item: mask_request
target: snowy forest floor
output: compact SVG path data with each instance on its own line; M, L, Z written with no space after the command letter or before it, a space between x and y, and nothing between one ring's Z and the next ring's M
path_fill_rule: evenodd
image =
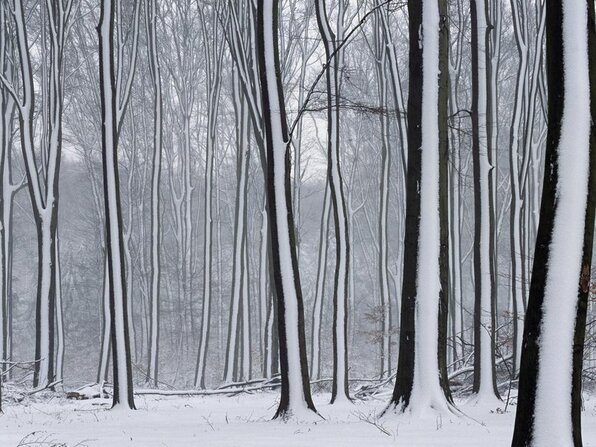
M378 421L375 416L385 407L386 398L357 401L353 404L328 405L329 394L318 394L314 396L317 409L325 419L315 423L269 421L275 411L278 397L278 392L262 392L250 395L186 397L140 396L136 398L137 411L108 411L111 401L106 399L75 401L58 397L5 405L5 415L0 415L0 447L30 446L79 447L105 446L110 447L133 446L155 447L216 446L273 446L277 447L308 446L459 446L489 447L510 445L516 407L511 406L503 413L504 403L499 409L473 406L460 399L456 402L466 417L429 415L420 419L407 415L389 415ZM584 447L596 446L596 396L586 396L583 417Z

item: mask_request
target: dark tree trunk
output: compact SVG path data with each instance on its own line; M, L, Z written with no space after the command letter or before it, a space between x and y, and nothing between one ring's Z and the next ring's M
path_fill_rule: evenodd
M409 0L408 5L409 29L409 90L407 109L408 124L407 128L408 148L406 188L406 205L403 276L399 344L399 355L395 387L393 393L391 403L395 405L406 407L409 403L413 385L415 349L415 321L416 289L420 209L420 196L419 185L421 178L421 153L420 149L422 142L421 125L422 89L423 85L422 72L422 48L418 44L420 27L422 26L422 14L423 2L419 0Z
M438 350L438 361L441 386L449 403L453 403L449 384L447 366L447 341L449 313L449 262L449 194L448 174L449 148L448 122L449 118L448 106L449 88L449 43L448 8L447 2L439 1L439 14L443 19L441 29L442 37L439 44L439 65L440 69L438 107L439 117L439 204L440 226L440 281L441 287L439 305Z
M280 70L278 40L279 7L278 0L266 0L258 2L256 35L263 115L266 140L266 186L271 240L272 264L277 302L277 311L279 342L279 350L282 385L280 403L275 416L283 418L291 416L294 411L304 406L316 412L311 396L307 362L302 294L297 262L293 216L291 206L290 160L288 146L288 133ZM291 361L301 371L289 371ZM298 321L288 321L288 315L292 315ZM286 307L291 307L293 312L286 313ZM294 333L295 338L287 336ZM291 323L297 327L288 327Z
M315 5L318 26L325 49L327 61L333 57L330 67L326 70L327 126L327 175L332 199L336 247L336 256L334 278L333 311L333 375L331 404L339 398L349 399L348 376L347 319L349 258L350 254L348 222L343 187L343 180L340 164L339 135L340 103L339 99L340 89L341 49L338 52L338 39L331 29L324 0L316 0ZM343 0L339 0L338 13L341 18L343 14Z
M470 0L471 16L472 99L472 142L474 205L474 285L475 291L473 329L474 333L474 378L473 389L474 393L481 393L482 380L490 376L493 393L498 396L495 377L494 352L495 326L493 305L488 302L494 302L494 265L492 239L492 216L493 212L489 177L491 168L483 165L490 163L490 142L487 115L490 109L489 104L487 67L489 63L488 52L488 27L482 25L487 23L487 7L486 0ZM491 372L483 371L483 356L489 352L483 344L487 342L486 333L489 332ZM490 324L485 324L482 317L488 312L490 316ZM487 231L489 235L488 240L483 236ZM488 269L489 275L485 274Z
M132 372L129 331L128 330L128 311L125 281L124 248L122 229L123 228L119 185L117 146L118 148L118 137L116 113L114 50L113 42L115 5L113 0L102 0L100 20L98 24L100 88L102 120L102 159L107 239L107 248L109 283L109 291L111 330L111 339L114 389L113 396L113 406L124 405L131 409L135 409L133 393Z
M565 0L561 2L546 2L546 64L548 83L548 129L542 197L529 296L525 321L520 369L518 401L512 447L534 446L537 432L536 428L537 400L539 396L538 381L541 369L548 359L541 357L541 350L546 348L541 343L541 339L549 329L543 322L548 311L544 306L548 282L554 271L549 271L549 264L561 260L551 259L557 210L564 205L565 196L561 197L560 166L564 159L560 144L564 126L574 126L575 122L564 122L565 100L566 76L582 67L565 67L564 34L569 32L564 22L563 10L565 3L574 1ZM579 156L585 156L589 150L589 167L581 265L578 276L577 303L573 341L572 366L574 371L568 379L571 383L571 414L572 434L564 433L571 439L575 447L582 447L580 411L581 413L581 375L587 302L592 254L594 223L594 213L596 206L596 130L594 124L596 109L596 34L593 2L587 1L582 4L587 10L587 35L590 90L590 112L591 116L589 146L573 148ZM567 384L549 383L548 387L559 387ZM553 406L562 404L557 402L552 402Z

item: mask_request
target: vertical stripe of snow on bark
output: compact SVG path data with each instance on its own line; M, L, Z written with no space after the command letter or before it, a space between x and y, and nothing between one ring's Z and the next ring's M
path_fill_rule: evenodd
M558 164L557 207L555 212L548 270L544 295L536 402L536 410L534 422L534 445L572 446L571 388L573 344L578 292L578 280L580 276L583 242L585 210L587 205L590 132L590 92L588 62L587 9L586 3L574 0L563 1L563 40L564 90L565 94L558 151Z
M439 411L447 411L447 404L439 382L438 353L438 318L440 283L439 269L440 235L439 204L439 124L438 120L439 58L439 34L440 18L437 0L424 0L421 39L423 60L422 123L422 158L420 194L421 205L416 312L416 358L410 410L414 413L427 410L430 406Z
M287 342L288 373L290 410L293 414L304 413L307 409L302 388L298 325L298 298L296 294L291 254L291 247L287 217L282 213L276 214L279 242L279 253L282 285L285 300L284 304ZM270 100L271 130L272 134L274 173L273 177L275 198L278 210L284 210L288 209L285 192L285 164L286 142L283 137L281 117L281 106L279 102L278 85L276 81L274 38L273 31L273 0L264 0L263 8L265 68L268 80L267 87Z

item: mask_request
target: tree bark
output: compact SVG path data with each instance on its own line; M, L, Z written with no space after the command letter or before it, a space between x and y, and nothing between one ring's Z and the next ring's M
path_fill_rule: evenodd
M258 3L257 14L256 38L264 124L266 140L267 200L270 222L271 249L278 311L277 315L278 321L279 346L282 385L280 403L274 418L285 419L292 416L299 416L304 410L316 411L311 397L307 363L302 292L297 262L294 233L295 229L291 205L291 187L287 121L280 74L278 39L279 7L278 0L265 0Z
M546 3L546 63L548 82L548 128L543 189L529 298L524 327L523 349L521 357L518 401L512 446L566 445L581 446L581 375L586 312L592 254L596 197L596 129L594 123L596 112L596 32L593 2L562 1Z

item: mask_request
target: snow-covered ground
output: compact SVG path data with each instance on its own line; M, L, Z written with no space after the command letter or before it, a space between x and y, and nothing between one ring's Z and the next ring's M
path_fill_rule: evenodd
M486 447L510 445L515 407L510 407L506 413L485 408L471 407L460 401L459 406L468 416L428 416L422 419L409 416L388 416L377 422L374 417L383 407L386 399L335 405L328 405L329 394L315 395L315 402L319 411L326 419L315 423L269 421L276 408L278 393L268 392L234 397L217 396L199 397L166 397L148 396L136 398L137 411L108 411L110 401L101 399L78 401L55 398L50 401L32 401L26 404L6 406L4 415L0 415L0 447L16 447L24 439L31 442L28 446L104 446L109 447L132 446L154 447L215 446L270 446L281 447L304 446L409 446L463 446ZM586 398L583 416L584 447L596 446L596 397Z

